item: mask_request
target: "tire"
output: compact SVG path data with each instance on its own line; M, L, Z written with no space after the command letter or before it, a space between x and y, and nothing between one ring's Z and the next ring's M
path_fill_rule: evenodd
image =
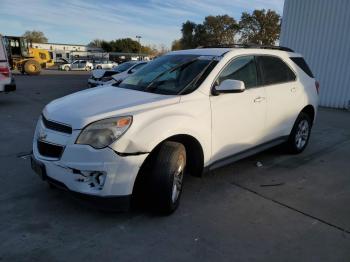
M97 66L96 69L102 69L102 67L101 66Z
M71 70L69 66L65 66L64 69L66 71L70 71Z
M41 68L40 64L37 61L33 60L27 60L24 64L24 71L29 75L36 75L40 74Z
M304 151L309 141L311 132L312 124L312 122L308 114L301 112L298 117L294 124L294 125L290 134L286 145L289 152L293 154L298 154Z
M167 215L173 213L177 208L179 204L182 191L183 179L185 173L186 161L186 151L184 146L180 143L170 141L166 141L161 145L152 165L150 180L151 198L151 205L154 207L156 212Z

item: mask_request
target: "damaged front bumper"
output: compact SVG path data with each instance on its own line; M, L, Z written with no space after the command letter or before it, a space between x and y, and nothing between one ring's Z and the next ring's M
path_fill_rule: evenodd
M133 192L133 188L138 172L148 153L127 156L119 155L110 148L99 149L95 149L87 145L79 145L74 143L80 131L75 131L70 135L47 129L39 119L33 142L32 168L44 179L57 187L68 190L78 196L90 199L94 202L111 202L112 199L118 199L122 202L127 202ZM39 152L38 141L43 141L44 136L44 143L48 143L56 145L62 145L63 151L61 155L56 158L46 156Z

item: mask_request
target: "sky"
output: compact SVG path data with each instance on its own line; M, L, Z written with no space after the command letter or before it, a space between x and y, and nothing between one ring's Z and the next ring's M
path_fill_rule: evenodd
M44 32L50 42L57 43L86 44L95 39L111 40L128 37L135 39L135 35L140 35L142 44L163 45L170 47L172 41L181 37L181 24L188 20L198 23L202 22L205 16L212 15L222 15L227 14L239 21L242 11L250 12L255 9L271 9L282 15L284 0L171 0L89 0L0 0L0 34L7 35L21 35L27 30L38 30Z

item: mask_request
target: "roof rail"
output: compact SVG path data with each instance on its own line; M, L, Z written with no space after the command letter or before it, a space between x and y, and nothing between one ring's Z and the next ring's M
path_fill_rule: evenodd
M290 52L294 52L294 50L290 49L291 48L281 46L265 45L254 44L248 43L250 44L236 44L220 45L204 46L200 46L196 48L248 48L267 49L271 49L285 51Z

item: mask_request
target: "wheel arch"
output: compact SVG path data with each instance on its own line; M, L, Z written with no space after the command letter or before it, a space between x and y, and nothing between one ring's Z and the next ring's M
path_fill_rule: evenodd
M171 141L180 143L184 145L186 150L186 155L187 159L186 162L187 169L190 175L195 176L201 176L203 172L204 168L204 152L202 146L198 140L194 137L190 135L186 134L177 134L179 135L174 135L167 138L158 143L153 149L144 161L140 168L135 180L133 188L133 195L137 191L142 191L142 187L147 183L147 178L155 158L161 145L167 141Z
M310 104L306 106L300 111L304 113L305 113L310 117L312 125L314 122L315 118L315 114L316 112L313 106L314 105L310 105Z

